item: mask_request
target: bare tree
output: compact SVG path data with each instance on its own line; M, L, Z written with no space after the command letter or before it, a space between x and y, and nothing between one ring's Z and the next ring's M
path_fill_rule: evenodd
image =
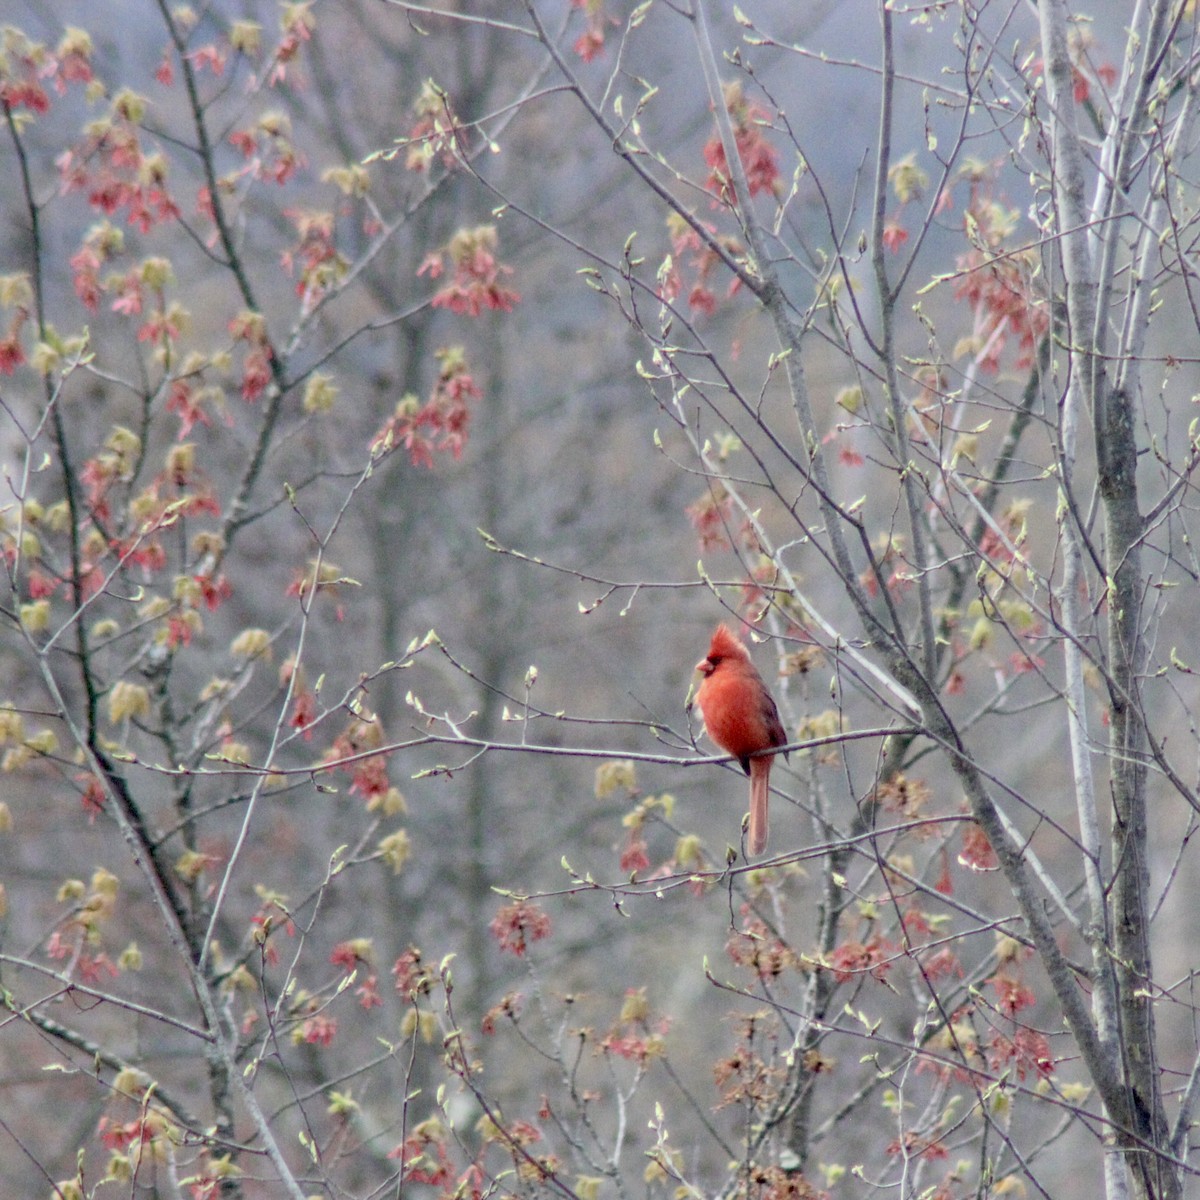
M164 54L149 73L92 30L6 31L0 83L11 162L0 362L6 470L2 823L22 854L2 871L5 1092L38 1098L0 1119L12 1179L57 1196L144 1195L858 1196L1059 1195L1084 1185L1114 1198L1185 1195L1200 1074L1189 946L1197 805L1192 650L1194 421L1196 11L1186 0L1143 0L1121 26L1044 2L847 6L541 0L453 5L285 5L280 20L152 5L129 37ZM707 752L683 706L687 675L719 617L771 648L792 763L775 767L773 846L760 863L738 850L736 763ZM405 93L386 113L370 107L384 77Z

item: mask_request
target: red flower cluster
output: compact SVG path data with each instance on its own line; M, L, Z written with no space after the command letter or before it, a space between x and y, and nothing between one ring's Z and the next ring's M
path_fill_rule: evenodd
M302 1036L304 1043L326 1047L331 1045L337 1030L337 1023L336 1019L319 1014L315 1014L304 1021L301 1027Z
M962 848L957 859L962 865L978 871L988 871L998 869L999 863L988 837L976 823L970 822L965 826L962 837Z
M775 192L779 184L780 171L778 154L766 139L763 130L770 122L769 113L763 107L745 99L740 85L734 83L725 88L725 103L732 122L736 147L745 172L751 197L763 191ZM734 200L724 146L719 136L713 135L705 145L703 155L710 172L705 187L723 202L732 205Z
M586 22L585 29L573 44L573 50L584 62L591 62L603 52L605 41L605 29L604 0L572 0L572 7L583 10Z
M698 536L701 552L730 548L730 532L739 533L732 499L719 482L714 482L701 497L686 507L685 512Z
M550 935L551 927L550 917L539 907L530 901L518 900L502 907L489 925L489 930L496 939L502 951L512 953L519 957L525 954L530 943L542 940Z
M756 917L748 921L744 929L731 935L727 941L725 949L734 963L752 969L762 982L768 982L780 976L784 970L797 965L795 953L787 944L769 930L764 922Z
M275 114L270 114L259 121L254 127L231 131L228 141L240 152L247 164L238 173L256 179L282 185L291 180L304 161L296 149L291 137L290 126L285 119Z
M485 225L457 232L444 251L437 251L427 256L418 270L418 275L428 274L432 280L439 278L444 271L444 257L448 254L453 271L453 280L434 295L431 303L434 308L445 308L454 313L476 317L486 309L511 311L520 298L517 292L500 284L501 276L512 275L512 268L497 261L495 256L498 242L497 229L492 225Z
M390 1152L387 1157L400 1160L402 1178L407 1182L426 1184L436 1187L449 1188L454 1181L454 1174L444 1140L419 1131L406 1139L403 1144Z
M462 127L445 92L431 80L426 80L414 105L416 119L407 136L406 168L418 172L424 172L436 157L447 171L455 166L456 151L463 137Z
M1048 1078L1053 1072L1054 1062L1047 1037L1040 1032L1027 1027L1019 1027L1011 1038L996 1030L989 1039L987 1054L988 1066L997 1073L1012 1069L1022 1082L1029 1071Z
M428 990L430 979L429 969L423 965L420 949L410 946L396 961L392 969L396 991L407 998L415 994Z
M43 44L31 41L24 33L10 26L5 30L3 58L0 62L0 103L6 111L24 108L35 114L44 114L50 108L50 97L42 83L42 79L52 79L56 93L63 95L70 83L89 83L93 77L91 65L92 45L90 37L82 30L71 28L66 32L53 53Z
M356 759L342 767L351 774L352 781L348 792L364 797L370 808L372 802L386 796L391 787L387 765L387 754L383 752L363 758L357 756L377 749L383 745L383 732L378 720L355 719L333 742L326 757L330 761L352 758Z
M229 322L229 330L235 341L243 341L247 347L243 360L242 398L247 402L253 402L261 397L272 377L271 364L273 353L267 334L265 321L259 313L245 311Z
M693 281L688 291L687 303L692 310L710 316L716 311L718 300L712 285L712 273L723 261L716 248L702 237L695 227L674 212L666 218L672 250L670 261L660 273L659 294L666 302L674 302L684 289L682 265L686 260ZM721 248L734 258L744 253L741 243L731 237L717 237L715 229L707 224L702 227L717 240ZM726 297L731 297L740 289L741 281L734 275L727 289Z
M65 151L56 159L62 192L85 191L90 205L106 215L124 211L129 224L146 233L157 224L179 218L180 212L166 185L166 160L161 154L147 154L142 147L139 124L144 114L145 103L142 98L123 91L114 98L109 116L88 125L86 135L76 147Z
M1024 370L1033 364L1038 345L1049 329L1049 311L1043 289L1038 283L1040 266L1037 252L1031 249L1007 250L1004 244L1016 217L986 195L978 180L973 180L971 195L966 212L976 246L958 260L962 275L955 287L955 298L967 301L974 313L973 341L980 367L989 372L998 371L1002 352L1010 339L1015 337L1019 350L1015 365Z
M375 454L383 454L397 446L403 446L408 452L413 465L432 467L435 453L449 451L456 459L460 457L465 446L470 417L469 402L480 397L481 393L467 367L462 347L441 348L435 354L441 366L431 399L422 407L414 396L406 396L399 403L394 414L374 438L373 447Z
M650 864L647 844L638 831L632 829L620 857L620 866L622 871L631 876L649 870Z
M895 946L882 936L874 935L865 942L850 940L842 943L830 954L829 965L837 982L843 983L863 973L869 973L876 979L882 981L890 969L892 959L897 953Z
M327 211L310 211L289 209L284 213L295 225L298 235L297 245L283 252L281 260L286 271L297 275L296 293L304 299L307 312L344 277L348 268L347 260L337 250L334 244L334 215Z

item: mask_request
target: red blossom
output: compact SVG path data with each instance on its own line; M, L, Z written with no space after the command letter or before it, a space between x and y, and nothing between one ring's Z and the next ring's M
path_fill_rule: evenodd
M528 900L518 900L502 907L489 925L489 930L499 944L502 951L509 952L519 957L525 954L529 944L546 938L552 929L550 919L540 907Z
M959 863L974 870L987 871L998 869L999 863L989 840L983 830L973 821L965 826L962 836L962 848L958 856Z
M343 941L336 945L330 955L331 964L341 967L347 974L356 969L359 964L365 961L353 941Z
M412 396L403 397L394 414L373 439L373 451L380 455L395 447L407 449L413 465L432 467L435 453L449 451L456 459L460 457L465 446L470 417L469 402L480 397L481 393L467 368L461 347L438 349L436 356L442 366L431 399L423 406Z
M428 970L423 966L420 951L415 947L410 946L403 954L398 957L392 969L396 990L406 997L427 988L429 980Z
M713 243L702 238L693 224L673 212L667 219L668 232L671 242L670 265L660 272L658 294L667 302L673 302L683 290L683 266L693 277L688 294L688 305L693 311L710 315L716 311L717 299L712 284L712 273L724 264L724 260ZM714 227L705 223L703 227L732 258L742 254L742 247L734 238L718 237ZM728 286L727 295L731 298L740 284L735 275Z
M957 955L949 947L945 947L921 959L922 968L926 976L931 980L953 977L964 978L964 969Z
M763 129L769 122L769 114L761 106L746 100L739 85L733 84L725 89L725 102L732 122L736 148L743 167L751 197L763 191L774 192L778 186L780 173L778 155L766 138ZM705 187L722 201L732 203L728 163L720 136L714 135L705 145L703 155L710 172Z
M605 41L603 28L590 28L578 37L573 45L573 52L586 62L591 62L603 52Z
M1049 313L1043 289L1039 285L1039 260L1035 250L1006 250L1004 242L1013 217L987 196L974 183L967 211L977 246L959 259L959 267L964 273L954 288L955 299L965 299L974 311L973 339L980 367L990 372L998 371L1002 352L1010 339L1016 337L1018 348L1016 366L1021 370L1033 365L1037 346L1049 329Z
M228 140L239 152L243 158L249 159L256 153L258 146L258 139L257 132L253 129L234 129L228 136Z
M997 1007L1001 1012L1010 1017L1022 1010L1033 1006L1036 1002L1036 998L1031 988L1021 981L999 972L987 981L997 991Z
M688 300L689 307L696 311L710 316L716 312L716 298L711 290L701 284L696 284L689 293Z
M648 1057L647 1042L646 1038L633 1034L609 1035L603 1039L602 1046L605 1050L629 1061L645 1062Z
M107 1116L102 1116L98 1122L97 1131L104 1146L111 1150L124 1152L136 1143L148 1141L152 1135L144 1119L140 1117L124 1123L117 1123Z
M903 1141L895 1138L886 1148L886 1154L894 1156L903 1153L905 1157L922 1158L929 1160L943 1159L948 1157L948 1150L943 1140L939 1137L926 1137L913 1132L909 1132L904 1135Z
M189 54L189 58L198 71L209 70L215 76L222 76L228 56L228 49L211 43L197 49Z
M438 279L444 271L444 251L438 250L427 253L416 272L419 278L427 274L430 279Z
M946 895L953 895L954 888L950 868L949 856L944 846L939 853L941 868L939 875L934 883L934 887L937 892Z
M734 523L733 500L718 484L714 484L701 497L686 508L685 512L699 538L700 549L705 552L716 549L727 548L730 544L729 535Z
M187 646L191 644L193 629L192 624L181 615L175 614L167 618L167 645L169 649L176 649L180 646Z
M383 1002L378 992L377 977L372 973L355 991L361 1006L368 1011L373 1007L382 1006Z
M200 588L202 599L206 607L211 611L217 610L223 602L233 595L233 590L232 586L224 575L220 575L214 580L210 574L200 574L193 576L194 581Z
M785 969L796 964L795 954L784 942L771 932L759 918L748 920L743 930L732 934L727 941L725 949L734 963L752 969L763 982L768 982L780 976Z
M892 253L897 253L909 237L908 231L901 226L897 220L893 219L886 222L882 234L882 241L886 249Z
M176 439L181 441L187 437L197 423L211 427L211 419L200 402L202 394L189 380L175 379L169 389L166 410L178 416L181 423Z
M23 349L18 338L11 334L0 340L0 374L12 375L16 368L25 363L26 359Z
M1045 667L1045 660L1039 656L1030 654L1024 651L1013 651L1009 658L1009 670L1013 675L1017 675L1037 672Z
M457 162L456 152L464 136L463 129L446 93L431 80L426 80L413 106L415 119L407 134L407 149L405 163L407 169L423 173L436 158L447 171L454 168Z
M211 191L207 186L202 186L197 190L196 203L196 214L206 218L211 222L215 222L215 213Z
M311 29L314 21L309 4L293 4L288 8L289 20L284 29L284 35L275 51L272 65L267 77L267 85L273 87L285 79L289 67L298 56L300 49L311 37Z
M605 31L606 19L604 9L604 0L572 0L571 6L584 12L586 22L585 31L576 40L573 46L574 51L584 62L591 62L603 52L605 41Z
M88 239L69 261L76 295L88 309L94 311L98 309L102 289L99 279L99 269L105 260L98 248Z
M157 344L178 341L181 331L175 316L160 308L147 319L139 328L137 332L137 340Z
M142 312L144 302L141 279L137 269L129 271L122 280L116 297L111 304L111 310L127 316L138 315Z
M501 1016L505 1016L515 1023L519 1019L523 1006L524 998L520 993L510 992L503 997L499 1003L491 1007L485 1014L481 1022L481 1031L488 1036L492 1036L495 1032L497 1022ZM539 1113L545 1120L547 1114Z
M341 768L351 774L350 793L362 796L371 808L373 802L387 795L390 790L386 753L368 754L383 745L383 733L377 720L365 721L357 719L335 738L326 756L330 763L353 758Z
M409 1182L427 1184L435 1187L448 1188L455 1178L444 1142L427 1134L418 1133L411 1136L400 1146L389 1152L387 1158L400 1159L402 1176Z
M20 342L21 333L30 316L29 311L23 304L15 309L4 337L0 341L0 374L12 375L17 367L25 363L26 357Z
M296 226L299 241L282 253L281 261L287 273L297 275L296 294L305 298L306 309L309 309L344 277L348 268L347 260L337 251L334 242L334 214L327 211L288 210L284 213Z
M56 89L60 95L65 93L67 85L73 83L86 84L92 82L94 76L90 59L92 48L89 40L85 35L81 36L77 31L69 31L63 38L56 49L56 64L52 63Z
M620 866L622 871L630 875L646 871L650 866L650 862L647 852L647 846L644 840L635 834L631 835L620 857Z
M262 345L253 349L246 354L243 364L243 376L241 390L243 400L250 403L260 398L271 379L271 370L270 366L271 352L268 346Z
M446 250L453 268L453 278L432 298L431 305L436 308L445 308L456 314L476 317L486 309L511 311L520 298L519 293L500 284L501 276L512 275L512 268L497 262L495 255L498 239L495 225L486 225L460 231L453 236ZM427 268L432 256L427 255L421 269ZM430 277L437 277L431 268Z
M118 465L111 457L101 456L86 461L80 472L80 480L83 484L89 507L99 520L106 520L110 514L106 497L108 490L117 477Z
M352 781L349 790L350 794L358 794L368 801L387 794L390 789L390 784L385 757L382 755L354 764Z
M56 91L61 95L65 94L67 85L74 83L85 84L92 82L94 75L90 61L91 47L89 39L73 31L64 35L56 50L56 62L52 60L50 73L54 75Z
M928 914L914 903L901 909L899 913L899 924L905 935L907 941L911 944L926 938L932 938L934 934L934 928Z
M115 978L119 975L119 971L105 953L94 955L83 953L78 956L77 967L80 978L84 983L93 984L99 983L106 978Z
M882 980L889 971L891 964L890 960L895 953L895 947L886 939L876 935L865 942L849 940L836 947L830 956L829 965L837 982L843 983L858 975L868 972L878 980Z
M222 1182L220 1176L204 1174L199 1176L190 1176L191 1181L188 1185L188 1189L191 1200L214 1200Z
M179 210L166 187L164 160L159 156L146 155L142 147L140 131L132 114L116 105L109 119L92 123L82 141L56 159L62 192L85 190L91 206L109 215L124 209L129 223L147 233L154 225L178 218Z
M167 560L166 550L158 539L147 537L135 537L127 539L113 539L110 544L114 554L121 561L142 567L146 572L151 573L161 570L166 566Z
M99 593L105 582L105 573L98 564L85 561L81 565L79 574L83 597L87 599ZM97 514L101 511L107 512L107 504L96 508Z
M317 716L316 698L314 693L309 690L305 689L297 692L294 700L292 714L289 720L291 726L301 731L304 740L311 740L313 732L312 728Z
M996 1029L989 1038L987 1048L987 1059L990 1069L998 1072L1011 1067L1016 1073L1018 1079L1023 1081L1030 1070L1046 1078L1053 1073L1054 1064L1047 1036L1037 1031L1026 1027L1019 1027L1011 1039Z
M80 796L83 811L87 815L89 824L94 823L96 817L103 813L107 798L103 785L96 776L84 773L75 777L77 783L82 784Z
M331 1045L337 1030L337 1019L318 1014L306 1019L301 1026L302 1036L305 1043L327 1047Z
M10 70L19 70L20 74L16 74L0 82L0 102L8 111L23 107L37 114L43 114L49 110L50 103L48 95L38 79L38 65L32 56L22 56L15 60Z

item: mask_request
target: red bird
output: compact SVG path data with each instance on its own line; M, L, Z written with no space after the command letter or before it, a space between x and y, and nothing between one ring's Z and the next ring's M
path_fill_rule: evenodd
M769 777L773 755L752 756L755 752L786 745L787 739L775 702L742 641L723 623L714 631L707 656L695 667L704 677L695 696L709 736L722 750L738 758L743 769L750 778L750 814L747 851L756 857L765 850L768 838Z

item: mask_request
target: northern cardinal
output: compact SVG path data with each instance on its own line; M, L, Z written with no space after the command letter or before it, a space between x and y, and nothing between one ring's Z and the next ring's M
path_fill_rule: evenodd
M750 810L748 848L750 855L759 855L765 850L768 838L769 777L773 755L752 756L755 752L786 745L787 739L775 702L742 641L724 624L719 624L713 634L707 656L695 667L704 677L695 696L709 736L722 750L738 758L743 769L750 778Z

